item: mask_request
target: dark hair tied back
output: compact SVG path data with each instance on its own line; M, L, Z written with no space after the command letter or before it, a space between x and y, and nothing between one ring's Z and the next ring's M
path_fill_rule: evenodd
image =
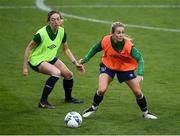
M52 10L54 11L50 11L48 14L47 22L48 22L50 21L50 17L54 14L56 13L59 14L61 19L63 19L63 17L59 11Z

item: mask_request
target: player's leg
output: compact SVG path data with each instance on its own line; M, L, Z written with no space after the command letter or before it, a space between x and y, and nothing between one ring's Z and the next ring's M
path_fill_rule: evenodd
M115 72L112 70L108 68L103 64L100 64L100 72L98 84L98 89L95 94L93 100L93 106L95 107L99 106L99 105L103 99L103 97L108 88L109 85L112 81L115 75Z
M64 77L63 82L63 86L65 93L65 102L70 103L82 103L83 101L72 97L73 80L73 74L62 61L58 59L54 64L61 72L61 75Z
M157 119L157 117L150 113L147 108L147 104L146 99L141 90L139 83L136 79L137 78L135 78L125 81L126 83L131 89L136 97L136 100L138 105L143 113L143 117L147 119Z
M101 75L100 73L99 80L99 85L98 89L95 94L93 99L93 103L92 106L84 111L82 116L85 118L86 118L88 117L96 111L99 105L102 101L105 93L107 90L108 86L112 80L112 79L108 74L104 73L102 73Z
M94 96L93 102L93 106L96 107L98 107L101 102L102 102L104 95L108 88L108 85L111 83L112 79L108 74L104 73L102 73L101 75L100 73L99 80L99 86L97 91Z
M112 81L115 75L115 72L109 69L105 66L102 63L100 66L100 73L101 73L99 77L99 84L98 89L95 94L93 99L93 103L92 106L84 111L82 116L85 118L89 117L92 114L96 111L100 103L102 102L103 98L104 95L107 90L108 86Z
M39 106L39 107L44 108L56 108L53 105L49 104L48 99L48 97L52 90L55 84L58 80L61 74L60 70L58 69L53 65L47 62L42 62L38 67L40 73L46 74L51 76L47 79L47 80L44 86L44 87L40 101Z

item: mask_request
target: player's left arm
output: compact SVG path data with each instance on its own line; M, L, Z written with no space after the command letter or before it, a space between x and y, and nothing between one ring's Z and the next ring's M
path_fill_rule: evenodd
M84 73L85 71L85 70L82 64L79 64L78 62L69 48L68 45L67 41L61 44L64 45L62 47L63 51L70 61L75 65L78 70L79 71L81 72L79 73Z
M135 60L136 58L136 60L138 63L138 67L137 72L138 78L139 80L143 80L144 70L144 60L141 53L139 53L141 52L137 50L139 49L137 49L133 46L131 51L131 55Z
M65 44L64 42L62 47L63 51L70 61L74 63L76 62L76 60L74 56L68 46L68 45L66 41Z
M74 64L76 64L77 61L76 60L74 56L68 46L67 39L67 35L65 31L64 34L62 41L62 45L64 45L62 47L63 51L70 61Z

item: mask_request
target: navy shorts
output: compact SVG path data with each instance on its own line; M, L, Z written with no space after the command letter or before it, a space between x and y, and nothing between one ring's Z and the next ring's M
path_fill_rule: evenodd
M121 83L125 81L130 80L136 78L136 76L133 70L129 71L118 71L112 70L108 68L103 64L101 62L100 67L100 73L106 73L107 74L113 79L115 75L117 75L118 81Z
M29 65L34 71L39 72L39 67L38 69L39 66L42 62L35 66L33 66L29 61L28 63ZM53 64L59 59L55 57L54 59L48 62L48 63Z

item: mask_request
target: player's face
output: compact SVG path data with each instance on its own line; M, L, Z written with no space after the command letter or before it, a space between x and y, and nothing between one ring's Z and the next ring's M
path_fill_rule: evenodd
M54 14L50 17L50 21L49 22L52 28L56 28L62 24L63 20L64 19L61 19L59 14L56 13Z
M117 42L119 42L123 40L124 36L124 27L118 27L114 30L116 31L113 33L114 40Z

